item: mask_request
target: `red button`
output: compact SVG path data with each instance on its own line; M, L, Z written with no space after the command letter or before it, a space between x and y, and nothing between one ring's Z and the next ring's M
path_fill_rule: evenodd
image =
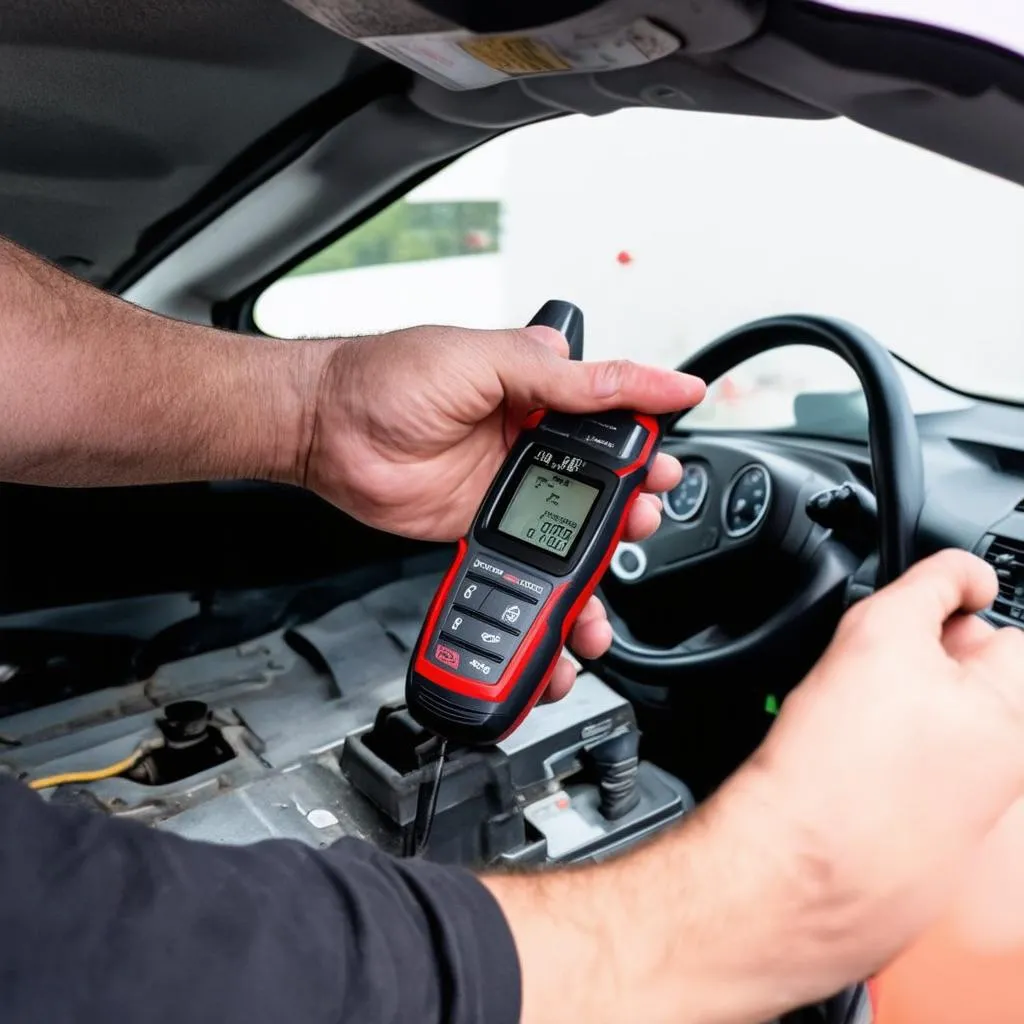
M459 669L461 658L460 653L453 648L439 643L435 646L434 657L438 662L455 670Z

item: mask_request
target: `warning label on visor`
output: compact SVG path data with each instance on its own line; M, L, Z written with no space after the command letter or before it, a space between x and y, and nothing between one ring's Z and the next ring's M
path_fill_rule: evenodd
M448 88L460 90L483 88L525 76L604 72L642 65L665 57L680 48L679 39L646 18L636 16L637 4L625 3L543 27L515 33L479 35L445 21L419 7L413 0L380 0L371 6L362 0L288 0L293 6L338 32L352 38Z
M646 64L674 52L680 44L675 37L643 18L614 29L601 25L599 32L586 26L587 19L583 18L526 34L495 36L476 36L461 32L399 37L366 38L362 42L449 88L464 89L482 88L518 77L547 74L601 72Z

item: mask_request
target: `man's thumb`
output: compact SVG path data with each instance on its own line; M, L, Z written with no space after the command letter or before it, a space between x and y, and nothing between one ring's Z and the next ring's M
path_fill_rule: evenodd
M599 362L573 362L566 359L567 345L560 335L550 329L533 327L521 332L522 346L509 346L508 354L513 358L505 360L499 370L506 393L525 399L528 405L572 413L584 413L616 408L627 408L653 414L681 411L696 406L704 397L707 388L701 379L671 370L647 366L623 359Z
M902 627L916 624L939 636L947 620L958 612L975 613L991 604L999 590L993 569L978 557L958 549L947 549L914 564L903 576L880 591L872 600L877 606L891 609L892 621Z

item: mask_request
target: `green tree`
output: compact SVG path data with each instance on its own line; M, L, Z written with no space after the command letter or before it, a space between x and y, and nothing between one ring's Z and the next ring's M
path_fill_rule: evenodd
M401 199L292 270L290 276L346 270L358 267L433 259L498 251L500 238L500 203L493 201L414 203Z

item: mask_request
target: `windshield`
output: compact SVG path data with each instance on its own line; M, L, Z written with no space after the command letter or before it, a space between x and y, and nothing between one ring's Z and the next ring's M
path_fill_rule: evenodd
M755 318L793 312L824 314L852 321L925 372L964 391L1024 402L1024 189L846 121L793 121L634 109L598 118L567 117L513 131L465 156L395 205L267 289L256 304L256 322L265 332L284 337L362 334L425 322L496 328L525 322L549 296L576 301L587 316L587 355L675 364L725 331ZM788 411L796 394L842 391L855 385L837 362L809 364L801 350L783 350L767 372L747 376L778 395Z

